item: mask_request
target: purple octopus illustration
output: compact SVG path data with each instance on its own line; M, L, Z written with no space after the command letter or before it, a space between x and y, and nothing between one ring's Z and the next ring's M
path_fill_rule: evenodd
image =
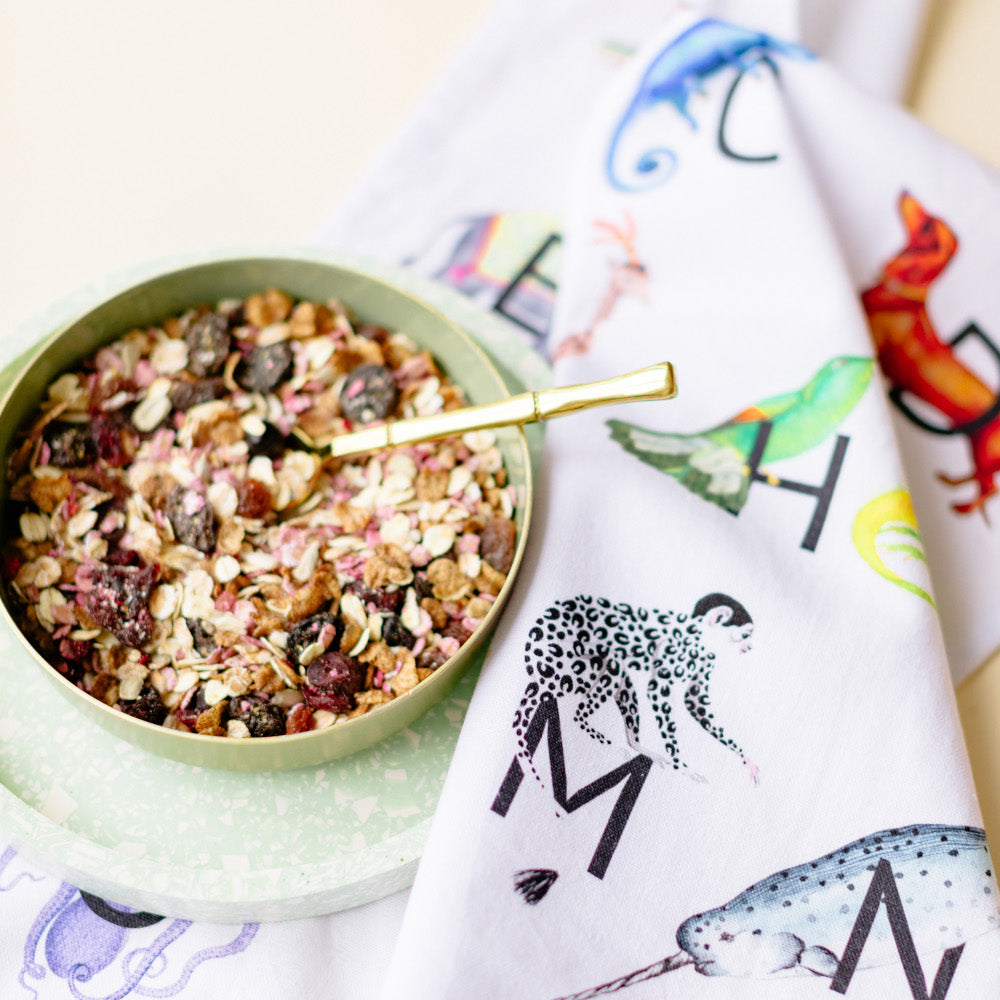
M983 830L971 827L931 824L888 829L859 839L821 857L769 875L720 906L684 919L675 935L680 951L648 966L560 1000L590 1000L687 966L705 977L730 977L759 980L800 975L829 981L829 989L844 995L857 971L901 964L913 1000L945 1000L966 942L1000 929L996 882ZM929 993L921 958L940 961ZM879 917L884 902L887 919Z
M27 938L19 982L28 994L37 998L39 986L50 974L64 980L70 995L78 1000L120 1000L131 995L166 997L178 995L188 984L197 967L210 960L221 959L243 952L255 937L259 925L250 923L239 926L234 936L232 927L218 928L222 940L208 947L202 934L198 948L185 947L181 940L192 926L192 921L166 918L112 903L63 882L35 919Z
M644 149L636 159L623 152L624 140L638 119L651 109L663 103L671 104L692 129L698 129L698 122L688 105L691 95L702 91L705 81L728 68L734 69L737 74L723 104L718 132L719 149L725 155L736 160L769 161L776 159L776 155L744 156L733 150L725 140L725 121L733 94L744 74L760 64L766 65L776 76L778 71L774 57L779 55L799 59L812 59L812 53L800 46L712 18L706 18L686 29L659 52L646 70L634 95L612 134L607 153L605 168L608 181L615 189L627 192L640 192L659 185L673 176L677 163L677 152L664 146Z

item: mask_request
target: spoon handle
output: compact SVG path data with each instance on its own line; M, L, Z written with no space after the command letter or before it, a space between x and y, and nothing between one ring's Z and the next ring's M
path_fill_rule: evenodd
M631 401L669 399L677 394L672 364L664 362L628 374L594 382L523 393L492 403L392 422L337 436L330 445L330 455L339 458L383 449L389 447L439 439L472 431L549 419L597 406Z

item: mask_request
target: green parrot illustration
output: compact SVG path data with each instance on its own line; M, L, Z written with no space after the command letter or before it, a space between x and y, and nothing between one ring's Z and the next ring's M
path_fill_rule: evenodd
M862 397L874 371L872 358L839 356L826 363L802 389L763 400L721 424L698 433L674 434L645 429L616 419L607 421L613 440L647 464L671 476L689 490L731 512L738 513L746 502L753 473L749 464L764 423L771 425L758 465L762 467L804 453L829 438Z

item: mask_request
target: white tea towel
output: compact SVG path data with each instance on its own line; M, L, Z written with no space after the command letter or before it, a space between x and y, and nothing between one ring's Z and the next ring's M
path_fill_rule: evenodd
M940 627L898 446L928 382L940 411L959 344L935 348L927 309L923 294L954 254L954 241L978 243L981 268L1000 239L990 226L998 180L896 110L862 94L804 48L756 29L683 13L637 55L602 100L581 148L552 346L559 383L602 377L669 358L677 364L679 399L580 414L550 427L528 561L473 698L403 925L383 997L551 998L572 996L805 997L831 989L857 998L981 998L1000 990L1000 915L994 878L955 709ZM963 337L985 344L1000 318L974 267L947 304L977 327ZM992 477L974 477L953 516L978 531L974 508L990 499ZM902 447L910 481L931 504L926 454ZM955 654L961 670L992 640L970 630ZM965 422L986 420L977 392L960 384ZM896 393L896 372L923 371ZM889 384L875 366L872 331Z

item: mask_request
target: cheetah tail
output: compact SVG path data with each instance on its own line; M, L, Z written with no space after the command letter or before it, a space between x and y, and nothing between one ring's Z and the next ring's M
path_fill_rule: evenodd
M694 961L686 952L682 951L674 955L654 963L644 968L599 986L569 996L558 998L558 1000L586 1000L616 991L635 984L661 975L690 964Z

